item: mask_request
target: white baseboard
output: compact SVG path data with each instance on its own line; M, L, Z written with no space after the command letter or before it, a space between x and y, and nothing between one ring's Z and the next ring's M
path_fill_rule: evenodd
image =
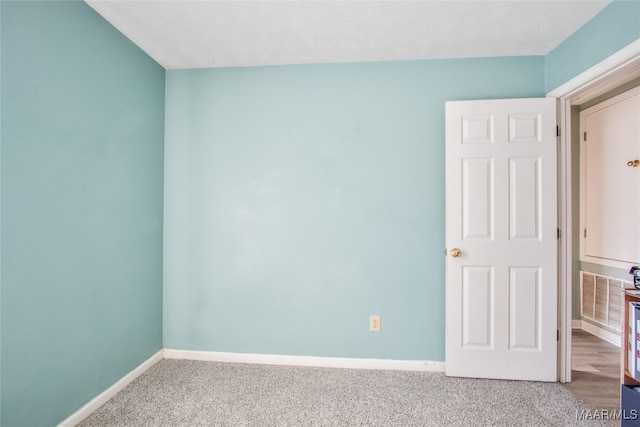
M582 329L582 322L581 320L577 320L573 319L572 322L572 329Z
M164 357L168 359L179 359L236 363L314 367L385 370L444 372L444 362L434 361L404 360L376 359L340 358L330 357L300 356L234 353L164 349Z
M618 347L621 347L621 338L620 336L600 328L588 322L584 321L581 324L581 329L594 335Z
M87 403L82 407L59 424L58 427L72 427L77 425L122 390L129 384L157 363L163 359L163 350L160 350L133 370L119 380L106 390Z
M150 368L164 358L169 359L179 359L236 363L316 367L385 370L444 372L444 362L434 361L404 360L368 359L277 355L216 352L166 349L159 351L122 378L109 388L90 401L59 424L58 427L74 427L81 422Z

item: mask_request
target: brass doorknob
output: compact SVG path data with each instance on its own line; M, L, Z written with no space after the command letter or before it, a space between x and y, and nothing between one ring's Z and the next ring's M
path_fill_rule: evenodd
M640 166L640 160L635 160L627 162L627 166L632 167L636 167Z
M455 258L460 257L462 254L461 250L457 248L453 248L450 253L451 253L451 256Z

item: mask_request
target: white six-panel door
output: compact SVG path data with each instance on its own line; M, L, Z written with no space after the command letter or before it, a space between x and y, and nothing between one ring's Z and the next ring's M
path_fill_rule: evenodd
M446 375L455 376L550 381L557 381L557 304L556 114L554 98L450 102L446 103L446 240L447 244L446 279Z

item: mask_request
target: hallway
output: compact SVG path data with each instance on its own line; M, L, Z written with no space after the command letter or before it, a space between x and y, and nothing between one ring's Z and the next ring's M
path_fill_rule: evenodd
M574 329L572 335L572 383L564 384L596 410L620 410L620 374L621 352L620 348L585 331L578 329ZM614 425L619 425L619 421L613 421Z

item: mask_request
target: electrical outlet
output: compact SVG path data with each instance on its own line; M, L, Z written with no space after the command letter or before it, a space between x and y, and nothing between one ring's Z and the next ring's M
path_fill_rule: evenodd
M381 327L381 323L380 316L378 315L371 315L370 318L370 331L375 332L380 332Z

